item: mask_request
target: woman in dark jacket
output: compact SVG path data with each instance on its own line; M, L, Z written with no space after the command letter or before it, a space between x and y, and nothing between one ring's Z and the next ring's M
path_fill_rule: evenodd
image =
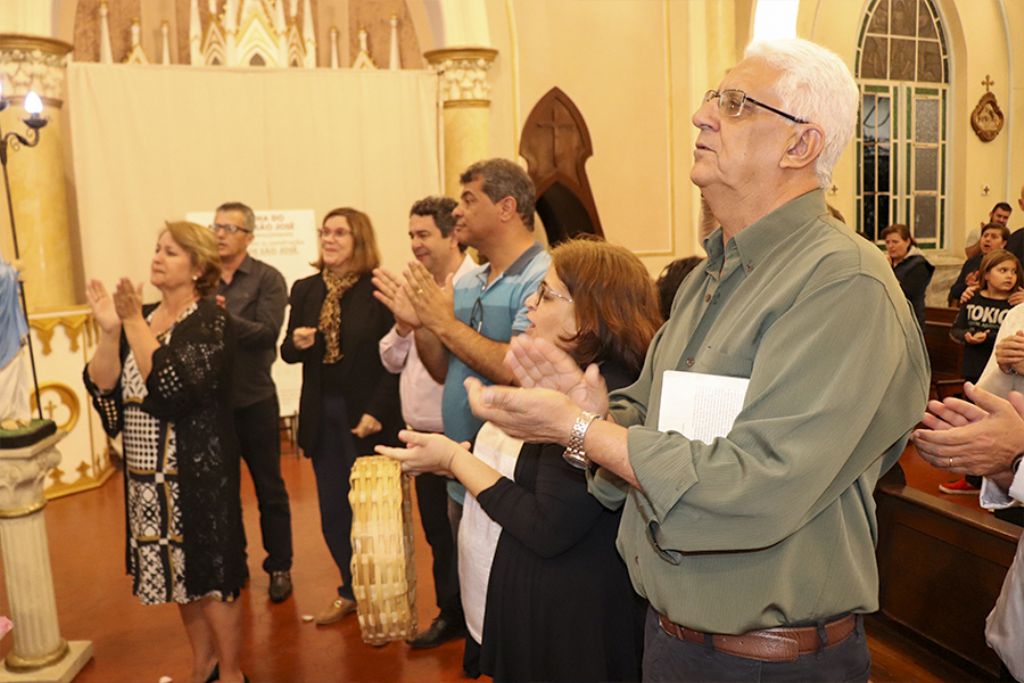
M280 356L288 363L303 363L303 380L300 401L298 443L308 457L312 458L319 500L323 535L343 581L328 607L314 618L319 625L334 623L356 609L351 582L351 509L348 499L350 470L357 456L372 454L377 444L393 443L400 424L398 377L383 370L377 344L394 324L390 311L374 298L370 272L379 265L379 255L371 223L367 215L353 208L337 208L326 214L319 232L319 273L295 282L290 295L290 317Z
M485 453L516 443L487 422L479 433L473 454L442 436L403 431L399 434L407 449L377 448L381 452L403 461L403 470L451 473L468 488L459 537L460 571L465 599L467 586L479 585L489 557L483 545L466 533L490 536L490 530L479 524L488 518L501 527L486 581L485 609L463 600L470 634L482 633L479 669L500 681L610 681L639 680L643 637L644 602L633 591L625 565L614 546L622 508L610 511L589 494L585 472L562 455L567 449L557 444L522 444L512 466L497 464L513 476L502 476ZM560 346L583 368L595 363L610 389L628 385L638 377L650 341L661 322L655 288L642 262L626 249L599 241L578 240L563 243L551 252L552 264L536 293L526 300L531 326L525 334ZM594 476L616 478L600 470Z
M886 245L887 254L901 288L912 306L920 327L924 330L925 316L925 294L935 268L916 248L916 243L907 226L903 224L892 224L881 233Z

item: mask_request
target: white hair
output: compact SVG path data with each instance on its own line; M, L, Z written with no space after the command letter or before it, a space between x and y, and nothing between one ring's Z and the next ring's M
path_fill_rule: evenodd
M797 117L821 126L824 132L824 147L814 167L820 186L826 189L831 183L832 171L842 151L846 146L856 128L859 96L859 90L849 69L837 54L812 42L801 39L786 39L756 42L748 45L743 58L761 59L782 73L772 89L782 102L781 108Z

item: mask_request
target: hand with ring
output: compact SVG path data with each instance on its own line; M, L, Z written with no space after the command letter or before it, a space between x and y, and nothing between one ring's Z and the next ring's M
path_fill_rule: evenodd
M436 334L448 325L455 323L453 278L452 273L448 275L444 287L439 286L430 272L423 264L417 261L412 261L405 272L406 286L417 315L422 325Z
M1024 449L1024 395L1011 391L1007 400L967 383L964 387L965 395L974 403L954 398L947 398L944 402L930 401L922 422L928 428L915 430L912 439L920 456L935 467L946 469L953 473L991 477L1009 472L1013 461Z

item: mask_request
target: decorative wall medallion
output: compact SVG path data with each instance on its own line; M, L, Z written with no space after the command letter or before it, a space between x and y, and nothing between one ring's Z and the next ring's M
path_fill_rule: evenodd
M1005 117L998 104L995 95L988 90L994 83L987 74L985 79L982 83L986 88L986 93L982 95L971 115L971 125L978 138L985 142L990 142L998 136L1005 122Z

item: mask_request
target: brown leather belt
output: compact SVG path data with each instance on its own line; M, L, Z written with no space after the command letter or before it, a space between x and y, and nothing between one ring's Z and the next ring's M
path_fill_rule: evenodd
M821 642L817 627L784 627L754 631L739 635L707 634L674 623L659 613L659 623L664 632L679 640L703 644L708 642L714 650L740 657L767 662L794 661L800 656L842 643L856 630L857 618L853 613L823 624L827 642Z

